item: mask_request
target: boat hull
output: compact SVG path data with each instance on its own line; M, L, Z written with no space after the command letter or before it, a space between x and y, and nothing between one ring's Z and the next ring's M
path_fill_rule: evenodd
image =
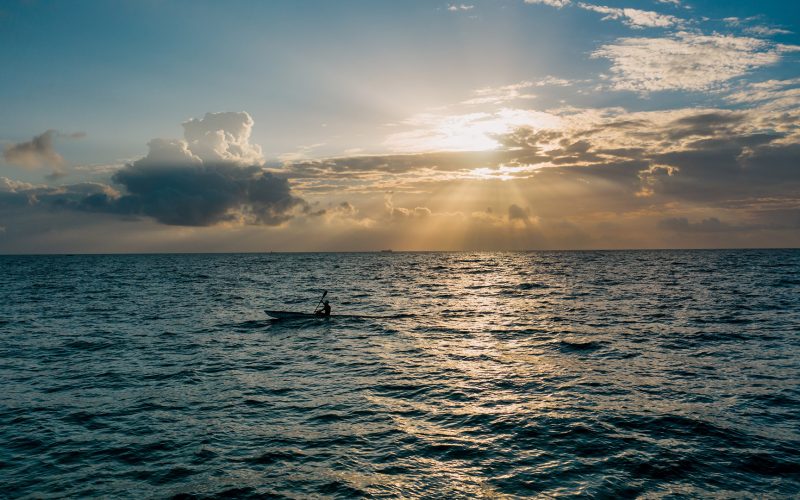
M265 310L266 314L275 319L296 319L327 318L323 315L318 315L310 313L304 313L288 311L281 311Z

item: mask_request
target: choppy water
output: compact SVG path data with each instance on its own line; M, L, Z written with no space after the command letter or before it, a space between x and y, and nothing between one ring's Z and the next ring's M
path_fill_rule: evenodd
M428 497L523 496L800 496L800 251L781 251L658 251L612 252L178 255L0 257L0 497L291 497L424 496ZM263 308L310 311L326 287L335 312L365 316L278 322L267 320Z

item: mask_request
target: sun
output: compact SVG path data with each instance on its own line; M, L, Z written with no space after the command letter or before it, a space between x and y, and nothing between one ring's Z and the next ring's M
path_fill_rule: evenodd
M501 147L498 137L521 127L537 129L557 129L563 126L561 118L546 112L503 108L492 112L478 112L463 114L421 113L406 120L401 124L406 130L389 135L383 145L396 152L413 153L437 151L488 151Z

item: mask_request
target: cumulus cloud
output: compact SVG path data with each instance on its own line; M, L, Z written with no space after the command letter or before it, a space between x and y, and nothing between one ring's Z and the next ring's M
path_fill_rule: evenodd
M631 8L616 8L586 3L582 2L578 4L583 9L599 13L604 14L603 20L621 20L627 25L636 28L656 27L665 28L674 26L680 24L681 20L675 16L663 14L655 12Z
M699 91L712 89L735 77L741 76L754 69L774 64L781 60L784 53L800 49L800 47L780 45L756 38L717 34L707 35L697 33L681 32L664 38L622 38L611 44L603 45L591 55L596 58L603 58L611 60L611 80L613 89L646 92L669 90L682 90Z
M260 146L249 142L254 121L247 112L220 112L218 113L206 113L202 119L193 118L183 123L184 139L174 139L156 138L148 142L148 152L146 156L134 162L134 166L183 165L224 164L241 165L262 165L264 160Z
M243 164L259 164L263 162L263 156L260 146L249 143L254 120L247 112L221 112L219 113L208 113L201 119L194 118L183 123L184 135L189 150L204 162L212 162L219 161Z
M3 159L10 164L30 168L45 166L60 167L64 162L63 157L54 150L54 140L58 133L57 131L50 129L33 138L29 141L7 145L4 149Z
M125 166L114 173L111 179L120 189L97 183L77 184L54 188L21 184L5 179L0 184L0 192L6 205L40 206L117 214L127 216L148 216L163 224L189 226L207 226L225 222L276 225L286 222L296 210L309 212L308 203L293 194L288 180L267 171L259 164L262 160L261 148L249 142L253 121L247 113L207 113L203 119L193 119L184 123L184 140L154 139L148 143L149 150L146 156Z
M276 225L290 219L292 209L299 207L307 209L305 202L292 194L288 180L266 171L259 165L263 160L260 146L249 143L254 121L247 112L206 113L202 119L192 119L183 123L184 140L154 139L148 143L148 155L115 172L111 179L124 190L121 196L94 196L83 201L83 207L93 210L149 216L162 223L171 225L206 226L224 222Z
M236 165L221 163L191 166L181 165L156 165L135 163L112 176L114 181L125 188L126 195L116 198L95 198L97 209L116 211L123 213L149 216L165 224L191 226L205 226L223 222L242 222L272 225L279 224L289 219L291 209L303 202L292 194L288 181L263 170L259 166L241 167Z

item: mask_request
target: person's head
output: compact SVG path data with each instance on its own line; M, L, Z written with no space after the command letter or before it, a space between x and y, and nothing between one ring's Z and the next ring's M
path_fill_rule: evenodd
M326 305L330 304L329 303L329 302L328 300L324 300L323 304L324 303Z

